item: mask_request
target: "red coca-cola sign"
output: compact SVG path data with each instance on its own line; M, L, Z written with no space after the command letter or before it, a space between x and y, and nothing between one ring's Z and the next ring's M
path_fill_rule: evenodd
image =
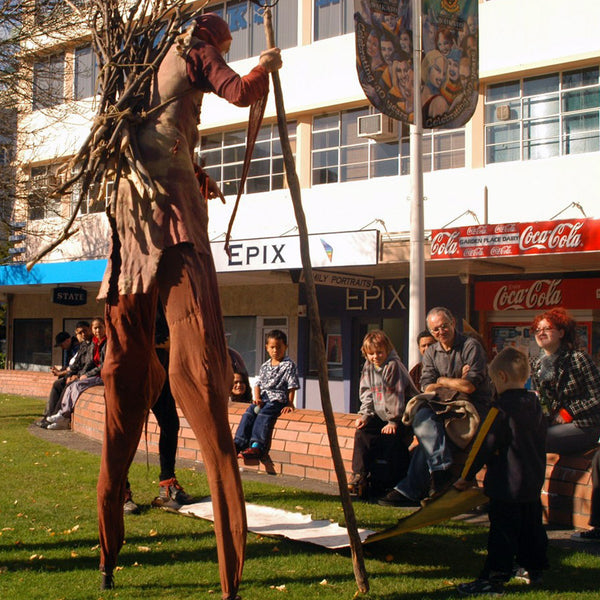
M525 223L515 223L491 225L482 225L432 231L431 259L502 257L554 253L600 251L600 220L590 219L567 220Z
M475 309L496 311L527 310L541 311L560 306L569 309L591 309L600 308L600 279L564 279L551 277L533 280L506 281L496 282L476 282L475 287Z

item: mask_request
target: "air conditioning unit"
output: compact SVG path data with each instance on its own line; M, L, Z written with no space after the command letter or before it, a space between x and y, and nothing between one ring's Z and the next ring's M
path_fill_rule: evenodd
M379 141L385 141L398 140L398 121L386 115L379 113L357 117L357 133L358 137L369 138Z
M506 121L510 119L510 106L508 105L498 105L496 108L496 119L499 121Z

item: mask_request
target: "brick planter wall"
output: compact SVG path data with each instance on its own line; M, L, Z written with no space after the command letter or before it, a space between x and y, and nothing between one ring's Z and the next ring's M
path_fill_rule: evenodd
M271 473L289 475L332 483L336 481L324 420L321 411L297 410L279 418L275 428L269 456L263 461L252 464L239 462L243 468ZM590 463L595 450L591 450L583 455L560 456L553 454L547 454L546 480L542 492L542 501L547 522L556 525L585 528L588 524L591 496ZM72 423L73 430L94 439L102 441L104 417L104 391L102 387L93 387L83 393L77 404ZM48 373L0 370L0 392L46 398L55 377ZM340 447L347 474L351 471L351 462L354 434L355 415L337 413L335 417ZM178 452L180 458L202 462L199 446L186 420L180 412L181 425ZM149 453L158 454L159 429L154 417L150 414L147 431L147 440L143 435L139 447L144 452L147 444ZM229 421L233 434L247 405L231 403L229 407ZM480 473L478 479L482 481L484 473Z

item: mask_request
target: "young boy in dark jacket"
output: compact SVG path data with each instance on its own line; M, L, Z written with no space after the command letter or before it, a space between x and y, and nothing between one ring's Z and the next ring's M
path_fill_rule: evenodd
M465 468L465 476L454 484L460 490L467 489L477 473L486 464L487 470L484 481L485 494L490 498L489 511L490 529L488 539L488 556L478 580L456 586L462 595L492 594L501 596L504 584L513 576L516 561L521 579L529 583L541 582L541 571L547 567L547 537L542 522L542 510L540 495L545 476L546 457L545 452L546 424L539 402L535 394L524 389L524 385L529 375L529 363L524 353L509 347L501 351L489 366L489 373L498 395L476 438Z

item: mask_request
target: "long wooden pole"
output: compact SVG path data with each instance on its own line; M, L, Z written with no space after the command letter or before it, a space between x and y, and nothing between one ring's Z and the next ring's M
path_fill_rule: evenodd
M278 72L274 70L272 77L279 132L287 180L293 205L299 233L301 259L304 271L310 327L317 359L319 384L322 406L335 470L350 543L355 578L360 592L365 593L369 592L368 576L365 568L363 551L351 499L348 491L347 480L339 445L329 390L326 354L319 313L317 297L309 251L308 230L301 200L301 192L294 159L289 140L286 116L281 85ZM271 9L265 6L264 13L264 24L268 48L275 48Z

